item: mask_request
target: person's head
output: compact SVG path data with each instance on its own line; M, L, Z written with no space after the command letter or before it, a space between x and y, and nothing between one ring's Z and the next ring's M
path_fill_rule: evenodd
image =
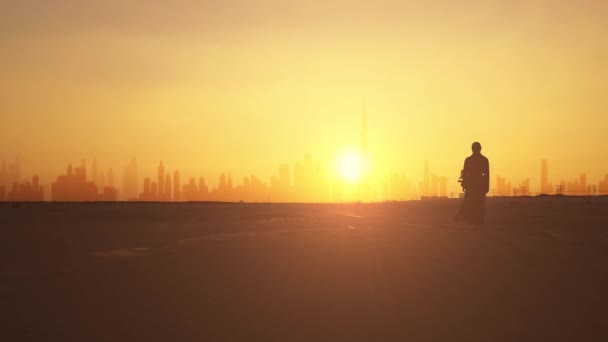
M478 142L474 142L472 145L472 152L475 154L481 153L480 152L482 148L480 143Z

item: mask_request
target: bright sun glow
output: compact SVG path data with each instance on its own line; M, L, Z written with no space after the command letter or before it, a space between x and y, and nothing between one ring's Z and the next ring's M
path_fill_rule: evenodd
M358 181L362 173L363 169L363 162L360 154L355 152L348 152L341 156L338 162L338 171L341 177L345 180L349 182L354 182Z

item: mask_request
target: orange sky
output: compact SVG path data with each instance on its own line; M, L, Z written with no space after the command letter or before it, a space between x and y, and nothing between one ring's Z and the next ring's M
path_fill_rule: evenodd
M418 181L422 176L423 160L429 158L434 173L448 176L455 191L457 176L472 141L481 140L494 172L516 183L531 175L533 188L538 186L540 159L549 158L551 181L574 178L584 170L592 183L608 172L608 148L605 137L608 124L608 24L608 5L603 1L560 2L554 1L359 1L117 1L24 1L0 4L0 160L20 156L26 175L38 171L45 182L64 170L66 162L97 159L103 167L113 167L119 175L127 159L137 156L143 174L151 174L161 158L170 170L178 166L186 176L205 175L213 185L220 171L232 172L237 180L250 172L266 178L278 172L278 164L301 159L307 151L330 164L345 150L359 147L362 96L367 98L369 149L379 174L401 171Z

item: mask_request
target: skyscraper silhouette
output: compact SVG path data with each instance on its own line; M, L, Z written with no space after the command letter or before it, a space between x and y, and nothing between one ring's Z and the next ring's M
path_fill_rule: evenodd
M3 159L0 169L0 182L1 184L5 175L6 175L7 169L6 161L4 160Z
M7 193L4 186L0 186L0 201L26 201L35 202L43 200L43 189L39 182L39 178L36 174L32 177L32 181L17 182L12 185L12 190Z
M549 183L548 178L548 163L546 159L541 161L541 180L540 193L543 194L551 194L553 193L552 184Z
M195 181L194 177L191 177L188 183L183 186L183 189L180 194L180 199L184 201L194 201L199 200L199 192L197 187Z
M285 201L289 200L291 183L290 168L289 164L281 164L279 171L279 201Z
M429 161L425 159L424 166L424 172L423 189L421 189L421 196L429 197L430 195L430 178Z
M157 197L159 200L163 198L164 186L165 175L163 162L161 160L158 167L157 182L158 190Z
M152 201L158 201L158 186L157 182L151 182L150 186L151 198Z
M91 180L96 184L98 184L99 183L98 164L96 159L95 158L92 164L92 169Z
M497 175L496 182L496 191L495 195L498 196L511 196L512 194L512 190L511 183L509 182L504 178L499 175Z
M0 185L5 185L5 188L8 189L15 183L21 181L20 174L20 168L19 159L16 159L15 164L10 165L3 161L0 170Z
M106 185L106 179L104 171L102 170L99 174L99 180L98 187L102 192Z
M206 184L205 179L204 177L200 177L199 180L199 185L198 189L200 198L198 199L201 200L206 200L209 192L209 190Z
M75 168L74 172L79 181L87 182L86 171L86 166L84 160L81 162L81 166L79 168Z
M115 186L114 181L114 170L111 168L109 168L107 172L107 187L113 187Z
M598 194L601 195L608 195L608 175L607 173L604 177L604 179L599 181L598 186Z
M518 187L514 189L514 191L513 195L516 196L530 196L530 179L528 178L529 179L525 179Z
M431 174L431 187L430 185L431 190L430 193L430 197L437 197L439 192L439 178L435 173Z
M53 183L51 187L51 197L53 201L95 201L99 200L97 188L93 182L86 179L86 168L83 163L81 167L75 168L73 169L70 162L67 169L66 175L62 175L58 176L56 182ZM32 181L37 184L38 180L37 178ZM40 195L42 191L40 187Z
M442 176L440 177L439 178L439 197L444 197L442 198L448 197L447 184L447 177L443 176Z
M144 180L144 185L143 192L140 197L141 200L147 201L151 200L151 183L150 178L146 177Z
M227 183L227 179L225 173L221 173L219 180L218 191L220 194L224 194L225 190L226 192Z
M180 201L181 197L180 190L180 174L178 170L175 170L173 177L173 201L177 202Z
M138 198L138 168L136 159L131 159L127 164L124 169L123 178L123 192L125 200L133 200Z
M9 172L13 175L14 179L14 181L19 181L21 178L21 170L20 159L16 157L15 164L11 166Z
M581 196L585 196L589 194L590 190L587 184L587 179L585 173L581 173L578 180L575 180L571 182L567 182L565 186L565 195Z
M167 173L165 179L164 184L165 188L163 192L163 196L158 200L165 201L170 201L172 200L171 191L172 191L171 184L171 178L170 173Z
M363 109L362 118L361 134L360 141L360 147L361 151L360 152L362 157L364 161L366 161L368 156L368 150L367 129L367 124L366 105L365 98L363 98L363 104L362 111Z
M361 178L359 181L359 196L358 200L367 201L371 199L370 182L367 167L369 164L368 137L367 132L367 123L366 102L364 96L362 104L362 121L361 125L360 146L360 154L362 166L362 171Z

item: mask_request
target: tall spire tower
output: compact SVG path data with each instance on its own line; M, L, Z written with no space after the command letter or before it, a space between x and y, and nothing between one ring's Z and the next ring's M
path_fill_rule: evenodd
M366 109L365 96L363 99L362 105L363 115L362 119L361 138L361 154L362 158L366 159L368 151L367 146L367 130L366 113Z
M365 98L364 96L362 103L362 120L360 148L362 167L363 168L361 178L359 181L359 187L358 200L365 201L370 200L370 193L369 180L368 169L369 157L368 152L367 129L367 119Z
M165 175L164 166L162 161L161 160L157 170L157 174L158 198L159 201L163 201L163 198L165 189L165 185L164 183L165 179Z

